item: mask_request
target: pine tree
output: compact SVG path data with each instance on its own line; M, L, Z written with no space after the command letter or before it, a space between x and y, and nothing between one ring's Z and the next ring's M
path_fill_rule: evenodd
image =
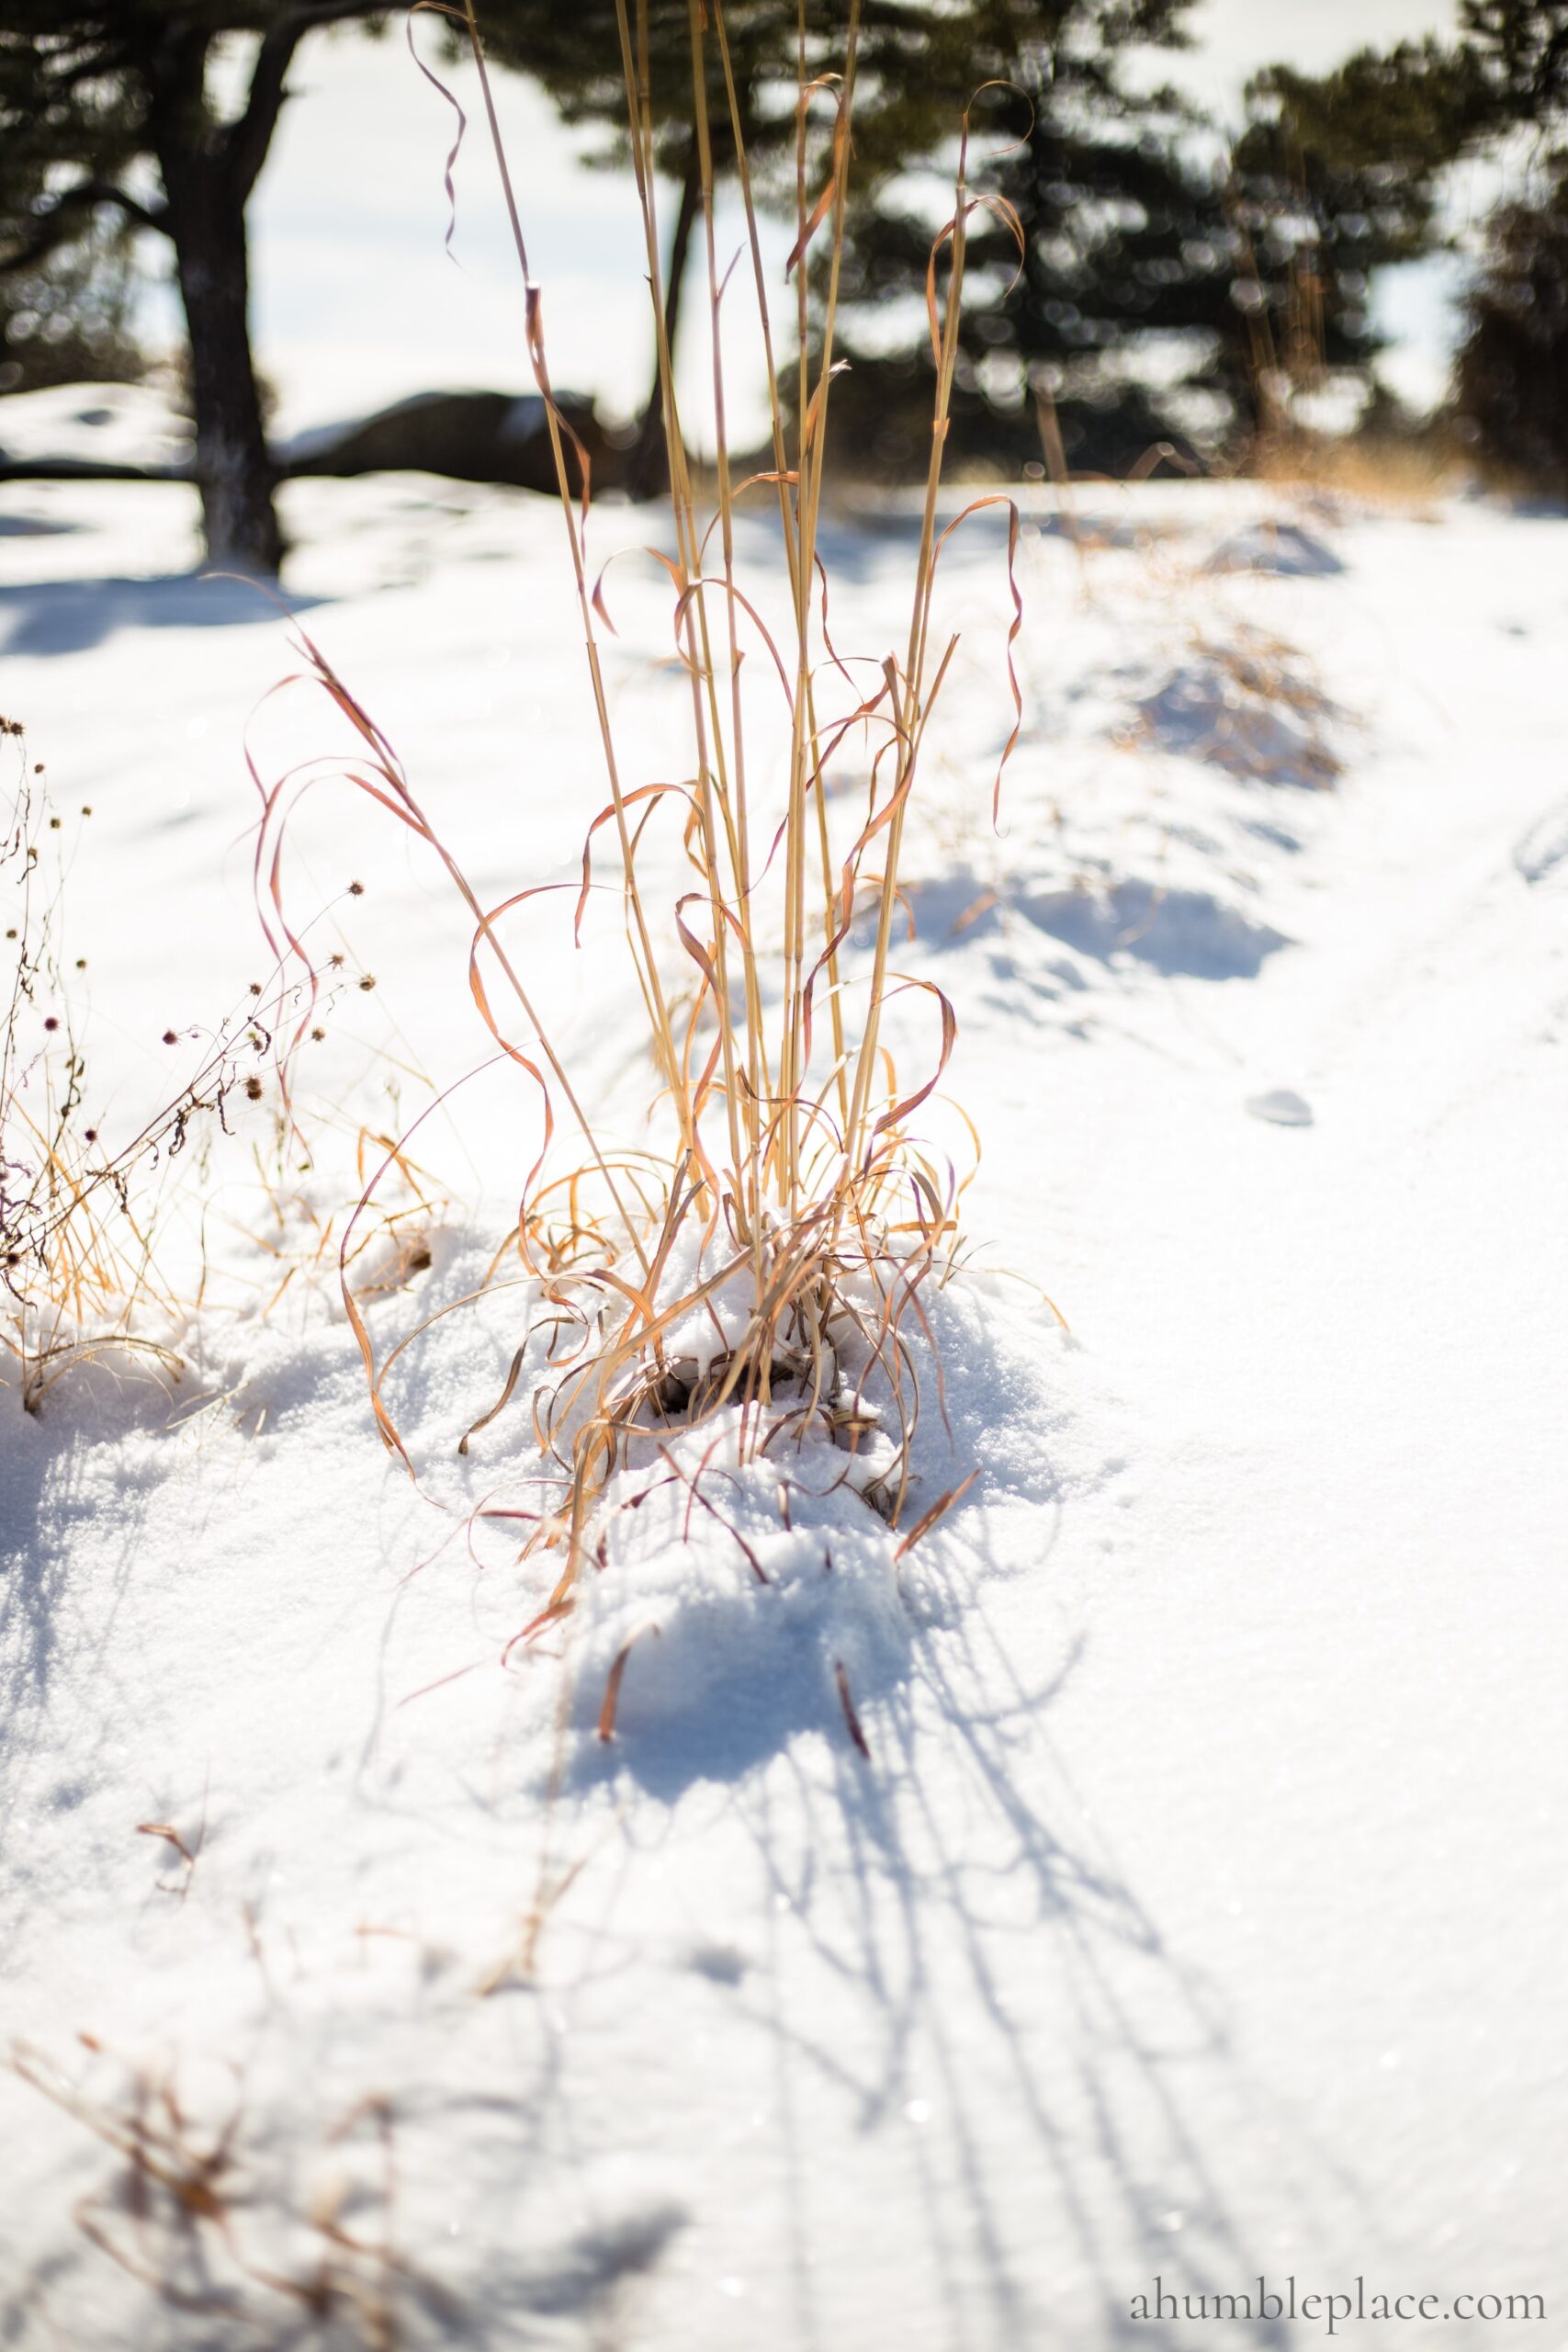
M1335 133L1362 154L1397 153L1427 174L1461 154L1499 151L1513 133L1533 133L1527 191L1501 206L1488 225L1485 256L1466 300L1467 331L1455 370L1455 405L1482 454L1509 475L1532 479L1557 492L1568 490L1568 0L1461 0L1458 40L1402 47L1384 59L1355 59L1347 72L1367 85L1364 119L1340 108Z
M0 278L0 394L29 391L73 382L136 382L145 374L147 362L135 336L134 316L138 280L130 235L111 220L93 222L75 239L34 266Z
M1015 86L991 97L978 146L997 155L979 185L1006 202L1023 239L994 214L971 221L964 364L949 445L954 458L987 459L1010 470L1041 456L1042 425L1075 468L1119 472L1162 441L1181 453L1240 450L1285 414L1290 391L1347 369L1366 370L1378 347L1366 299L1372 268L1427 250L1432 237L1433 178L1453 146L1455 93L1445 62L1408 48L1393 65L1368 53L1317 81L1278 67L1251 85L1243 135L1226 153L1168 91L1135 92L1124 69L1131 42L1179 44L1186 0L1138 12L1079 1L1010 12L1010 53L987 55L985 65ZM903 296L908 310L924 278L933 221L887 184L873 187L852 216L844 344L855 369L837 397L840 435L852 419L857 456L894 471L916 462L928 365L915 317L900 349L879 348L877 311Z
M833 92L847 62L850 17L857 19L851 236L846 254L847 296L866 307L923 280L931 229L877 205L877 193L949 141L975 87L1000 76L1034 74L1043 60L1102 113L1121 111L1120 93L1107 87L1106 62L1115 43L1174 41L1178 17L1193 0L865 0L852 12L848 0L727 0L706 11L703 50L711 161L716 181L738 172L740 146L757 201L785 219L797 219L802 178L814 194L823 176ZM569 122L605 125L615 136L606 159L624 163L626 107L616 0L582 0L539 27L506 0L480 0L480 19L493 54L525 68L548 90ZM694 119L690 0L647 0L626 7L628 28L646 28L645 62L659 169L676 187L661 274L667 334L673 346L687 263L700 210L698 141ZM657 374L630 471L635 488L659 488L663 459ZM987 137L1011 135L1026 113L1014 95L1010 117L995 100L984 110ZM860 389L849 379L834 392L849 404L840 422L852 447ZM822 85L802 125L795 102L802 83ZM874 381L871 410L883 422L886 385ZM1101 36L1098 49L1083 38L1091 27ZM796 318L784 318L781 346Z
M1501 207L1489 225L1487 255L1466 300L1467 330L1456 364L1456 405L1477 450L1506 480L1526 481L1558 496L1568 494L1568 155L1557 153L1539 174L1539 194Z
M1075 467L1120 471L1174 429L1172 410L1128 362L1198 324L1222 302L1234 271L1231 232L1180 152L1190 119L1168 90L1135 93L1124 70L1129 48L1182 46L1189 1L1018 0L1018 6L971 6L949 20L947 54L932 59L919 84L924 129L940 105L950 130L976 85L989 82L971 108L971 176L994 204L968 220L964 331L948 445L953 461L998 463L1010 471L1040 457L1042 419ZM840 342L852 371L835 394L840 458L887 474L919 470L931 365L919 313L933 232L944 214L897 175L900 139L874 153L851 206Z
M275 571L283 552L249 337L246 207L272 141L299 42L318 28L374 13L368 0L4 0L0 12L0 145L21 161L0 171L0 276L21 279L107 220L168 238L188 330L197 476L208 553L215 562ZM227 116L214 93L214 67L220 40L235 32L258 36L240 111ZM157 192L141 193L136 175L150 165Z
M1555 135L1568 119L1568 0L1461 0L1460 42L1450 54L1464 108L1463 125L1467 144L1518 124L1528 125Z
M0 277L0 392L28 390L72 380L129 380L140 374L142 364L130 327L133 275L130 242L122 220L77 217L73 234L54 252ZM31 107L31 78L14 48L0 36L0 223L33 220L48 205L50 175L60 160L53 124Z
M1228 402L1238 437L1246 439L1288 428L1292 397L1348 372L1367 386L1382 341L1372 323L1369 300L1373 270L1418 258L1434 249L1438 175L1455 152L1462 107L1459 85L1444 53L1431 42L1402 45L1387 56L1363 50L1324 76L1311 77L1279 64L1256 76L1247 89L1247 124L1234 152L1222 200L1236 232L1239 272L1207 376Z
M46 276L62 289L91 261L95 296L109 290L96 265L122 246L126 229L170 239L188 334L198 482L208 551L215 562L275 570L282 550L249 334L246 206L267 154L300 41L324 26L402 14L408 0L0 0L0 275L15 290L0 308L34 315L23 294ZM626 104L615 0L478 0L479 23L491 53L541 81L570 120L625 124ZM696 142L690 91L691 14L685 0L633 0L632 17L646 17L659 164L681 187L664 275L671 334L698 213ZM745 135L761 176L794 150L798 15L795 0L732 0L725 15ZM721 177L737 161L716 41L706 42L713 170ZM254 37L248 80L237 114L224 112L215 89L220 44L236 33ZM934 12L913 0L867 0L889 63L909 27ZM842 0L808 0L806 38L811 58L828 60L842 46ZM456 53L467 45L449 11L430 19ZM660 445L658 407L650 403L647 449Z
M1568 0L1467 0L1461 13L1461 57L1468 65L1468 144L1476 145L1519 127L1533 130L1544 148L1532 158L1531 188L1499 209L1488 226L1486 255L1466 299L1467 331L1456 364L1455 403L1481 454L1506 475L1528 479L1558 494L1568 493Z

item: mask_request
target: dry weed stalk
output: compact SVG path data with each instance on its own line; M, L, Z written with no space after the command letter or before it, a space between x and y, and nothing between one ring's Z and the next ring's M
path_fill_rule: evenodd
M937 631L933 594L947 528L937 521L969 219L985 205L1022 239L1009 208L970 187L968 114L961 124L953 214L931 248L926 295L936 375L930 468L902 645L868 662L864 687L829 641L819 540L860 12L850 0L838 56L812 48L803 21L795 67L796 232L791 257L800 353L791 425L775 355L761 241L722 0L688 0L693 101L713 357L712 512L705 512L687 447L666 331L646 0L616 0L630 152L641 211L662 396L673 551L646 550L669 576L672 636L690 703L690 772L676 782L634 781L604 677L604 633L614 627L588 556L588 462L552 392L542 314L470 0L422 0L468 37L523 278L525 338L549 431L608 797L587 831L576 917L581 926L602 831L615 840L626 942L660 1087L668 1148L634 1156L602 1145L500 927L547 884L484 905L418 801L387 737L316 647L301 639L305 670L353 729L356 754L341 774L434 853L472 922L469 989L496 1045L538 1088L544 1139L525 1183L514 1238L543 1354L532 1414L547 1476L528 1545L564 1552L558 1582L530 1634L569 1613L582 1569L604 1551L590 1527L609 1480L630 1464L684 1481L705 1512L704 1467L722 1442L739 1464L814 1440L853 1456L880 1427L893 1450L856 1487L896 1527L909 1491L910 1445L921 1409L922 1290L950 1271L962 1181L911 1125L940 1083L953 1045L955 1015L940 989L895 969L892 949L905 831L925 739L957 640ZM731 468L719 320L731 269L749 261L770 399L772 463L738 481ZM282 883L284 838L305 772L266 785L252 766L263 801L254 866L265 928L280 958L294 945ZM777 508L777 616L766 616L739 577L737 515L754 496ZM716 247L710 93L724 92L748 235L728 269ZM884 1034L886 1005L908 991L924 995L939 1036L928 1068L901 1081ZM384 1442L407 1461L385 1389L406 1340L380 1362L347 1280L343 1286ZM646 851L653 827L674 820L690 880L667 909L650 903ZM742 692L743 664L758 651L784 728L758 755L756 698ZM1019 518L1010 499L976 498L1009 511L1010 754L1021 710L1011 650L1022 614L1012 570ZM829 800L829 770L855 754L870 777L859 814ZM701 1467L665 1441L700 1426L713 1436ZM579 1139L579 1166L558 1170L557 1111ZM508 1403L530 1351L524 1343L502 1396L463 1444ZM871 952L851 967L855 919L874 921ZM807 301L807 265L819 248L817 310Z
M138 1158L160 1148L177 1155L201 1091L198 1086L172 1106L160 1129L117 1159L100 1149L96 1130L84 1123L85 1067L74 1025L71 981L85 959L68 965L62 943L62 907L67 865L63 818L52 808L41 765L28 762L21 725L8 720L4 729L19 763L0 841L0 897L10 973L0 1046L0 1275L6 1310L0 1318L0 1348L15 1363L24 1409L35 1412L47 1391L73 1367L102 1354L135 1357L177 1379L180 1361L171 1347L131 1328L139 1317L172 1327L176 1310L152 1261L153 1202L132 1198L127 1174Z
M197 1072L128 1136L109 1142L92 1123L79 990L87 958L69 956L65 944L67 881L81 827L55 808L42 766L28 760L23 727L9 719L0 725L0 755L18 763L0 804L0 893L6 977L0 1052L0 1386L15 1382L24 1410L35 1414L59 1382L94 1363L176 1385L186 1370L185 1332L219 1286L265 1318L296 1281L353 1266L355 1283L368 1294L400 1286L431 1261L427 1233L447 1206L440 1185L391 1136L323 1113L314 1117L310 1163L335 1125L356 1179L341 1210L322 1212L292 1167L299 1136L268 1102L273 1150L265 1158L242 1106L269 1100L260 1073L285 1017L292 1028L303 982L254 982L239 1009L211 1031L165 1032L164 1046L200 1039ZM257 1186L250 1195L231 1176L220 1198L199 1204L197 1236L173 1237L186 1173L205 1174L210 1136L251 1142ZM209 1224L233 1226L262 1271L248 1280L232 1261L215 1271L207 1255ZM345 1255L340 1229L375 1167L385 1182L378 1217L358 1219Z
M1344 761L1333 737L1346 716L1327 695L1308 656L1279 634L1241 623L1225 634L1192 631L1188 659L1113 739L1123 748L1161 747L1179 750L1245 779L1267 784L1331 789L1343 773Z

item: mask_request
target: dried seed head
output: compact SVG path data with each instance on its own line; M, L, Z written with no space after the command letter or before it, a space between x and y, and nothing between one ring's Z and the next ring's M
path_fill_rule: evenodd
M374 989L376 983L374 975L366 974L358 980L358 987L363 991L368 991Z
M356 897L364 894L364 885L357 880L352 880L348 887L349 894Z
M47 1032L52 1032L57 1031L60 1025L58 1017L51 1015L45 1018L43 1025Z
M248 1098L253 1102L262 1100L264 1091L261 1080L254 1075L245 1080L244 1091Z
M172 1046L177 1043L177 1035L173 1029L168 1029L163 1035L163 1042L167 1046Z
M320 1042L324 1040L326 1034L323 1028L318 1026L312 1028L310 1034L312 1041Z

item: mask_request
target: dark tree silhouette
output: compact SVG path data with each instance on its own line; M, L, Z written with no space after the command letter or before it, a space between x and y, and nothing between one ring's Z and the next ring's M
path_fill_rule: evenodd
M274 136L297 50L308 34L329 25L382 13L365 0L6 0L0 21L0 140L32 166L34 198L17 207L12 191L25 172L0 177L0 268L9 277L33 269L104 214L169 239L187 326L197 475L208 553L214 561L271 572L283 553L249 335L246 207ZM255 36L248 77L238 113L223 112L214 88L219 43L236 33Z
M1560 496L1568 493L1568 154L1559 154L1543 170L1539 196L1503 207L1490 222L1486 262L1466 298L1468 329L1456 363L1456 398L1460 413L1472 428L1478 452L1506 477L1526 480Z
M987 9L976 64L1012 86L986 95L975 110L976 185L1006 200L1023 239L992 214L971 220L962 361L950 437L953 455L1016 468L1052 446L1076 468L1121 472L1157 444L1240 452L1284 417L1290 390L1345 369L1364 370L1379 347L1367 302L1371 271L1429 248L1435 173L1453 149L1453 91L1447 69L1426 65L1449 113L1429 122L1430 91L1409 96L1415 51L1396 67L1370 54L1317 81L1278 67L1250 85L1244 130L1227 150L1172 93L1133 81L1126 69L1132 44L1180 44L1187 0L1132 11L1105 0ZM896 472L916 466L930 368L917 317L933 224L889 178L864 189L852 216L843 346L854 369L836 397L840 453ZM902 296L911 326L903 345L887 350L886 306Z

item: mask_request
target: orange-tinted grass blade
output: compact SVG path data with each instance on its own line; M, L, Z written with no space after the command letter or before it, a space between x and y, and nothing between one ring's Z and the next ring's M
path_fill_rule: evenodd
M581 471L581 498L580 528L585 533L591 503L591 459L585 445L555 400L545 353L542 321L542 295L539 287L530 284L525 290L525 326L530 360L536 384L555 427L571 446L577 456Z
M873 1136L900 1123L930 1096L939 1082L949 1060L957 1034L956 1017L950 1001L935 983L908 977L885 997L884 1002L907 989L916 989L931 994L937 999L941 1010L942 1043L938 1067L923 1086L893 1106L876 1121L872 1131Z
M1021 731L1022 696L1014 664L1013 649L1022 626L1023 604L1016 575L1016 560L1020 531L1020 516L1016 502L1003 493L991 493L971 501L941 535L932 549L931 571L948 539L968 517L984 508L999 504L1005 505L1009 513L1007 575L1014 612L1006 640L1006 666L1015 718L1000 757L993 791L993 824L998 820L1003 774Z
M757 484L798 485L798 472L794 469L781 469L751 473L732 488L732 498L738 498L748 489Z
M449 258L457 259L451 251L457 225L457 202L454 173L466 135L467 119L463 108L452 92L420 57L413 39L413 17L421 13L433 13L464 24L464 11L441 0L412 0L406 26L407 46L418 70L450 107L457 119L456 135L445 164L444 186L449 207L449 218L444 243Z
M821 624L823 641L832 664L852 688L854 682L845 663L839 655L829 629L829 577L820 555L813 548L813 561L819 582ZM819 768L817 782L821 782Z
M601 1742L609 1744L614 1738L621 1686L633 1647L645 1632L659 1635L660 1629L656 1623L641 1628L626 1642L615 1656L608 1673L597 1724L597 1736Z
M543 1630L571 1613L575 1607L575 1599L568 1592L563 1595L558 1587L557 1593L541 1611L508 1641L502 1654L502 1665L506 1665L513 1649L521 1644L527 1642Z
M846 1724L852 1743L865 1759L870 1762L871 1752L852 1695L846 1670L841 1661L834 1661L834 1675L839 1696Z
M478 1669L479 1661L473 1661L468 1665L456 1669L407 1694L396 1703L400 1708L412 1703L417 1700L468 1676Z
M582 879L574 914L573 932L574 944L581 945L581 925L592 887L592 845L594 835L604 824L616 820L620 812L612 801L602 808L592 820L584 837L582 858ZM690 808L697 807L694 791L689 785L653 783L622 794L621 810L641 802L651 803L672 792L685 798ZM652 813L651 806L645 813L645 818Z
M196 1863L196 1857L187 1847L180 1835L172 1826L159 1823L138 1823L136 1826L136 1834L162 1838L173 1847L188 1868L194 1870Z
M793 695L784 665L773 638L754 605L733 583L722 579L704 575L691 582L683 590L675 609L673 627L678 633L693 599L705 587L713 587L723 591L726 600L748 614L773 659L782 684L787 707L793 708Z
M497 1418L510 1400L526 1354L526 1343L515 1350L500 1397L495 1405L475 1421L459 1441L457 1451L460 1455L467 1455L471 1438Z
M592 607L614 634L620 634L607 608L604 594L604 582L611 566L622 557L637 553L647 555L662 566L669 574L679 594L685 585L684 575L678 565L660 549L650 545L639 548L620 549L607 559L596 576L591 600Z
M981 1475L977 1468L957 1487L945 1492L935 1500L899 1544L895 1555L896 1562L901 1560L931 1528L957 1502Z
M786 278L793 274L830 210L837 192L848 144L849 128L847 109L840 99L835 122L832 162L829 176L787 258L785 268Z
M1027 240L1017 209L1007 199L996 194L985 194L976 198L972 209L989 212L1006 229L1017 246L1020 264L1000 300L1005 300L1017 286L1027 256Z
M839 374L848 371L850 364L846 359L833 363L819 378L810 398L802 431L802 453L808 453L813 447L831 380Z

